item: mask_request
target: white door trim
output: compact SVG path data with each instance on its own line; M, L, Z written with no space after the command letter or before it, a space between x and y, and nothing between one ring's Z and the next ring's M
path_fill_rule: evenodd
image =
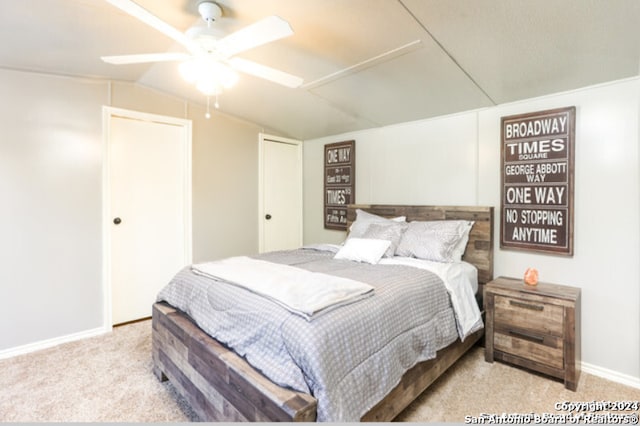
M298 146L299 177L300 187L300 197L301 203L299 212L300 218L300 227L299 231L300 238L299 245L303 245L303 155L303 141L271 135L263 133L259 133L259 163L258 167L259 173L259 183L258 192L259 196L258 215L259 245L259 252L264 252L264 217L266 213L264 195L265 197L264 166L264 144L268 141L291 144Z
M103 320L104 328L108 331L112 330L112 309L111 254L111 227L110 208L111 204L110 189L110 135L111 121L113 117L166 124L181 127L184 144L184 170L185 176L184 201L184 212L185 264L190 264L192 260L192 124L191 120L177 118L106 106L103 106L103 150L102 187L102 242L103 260L102 265L103 295L104 303Z

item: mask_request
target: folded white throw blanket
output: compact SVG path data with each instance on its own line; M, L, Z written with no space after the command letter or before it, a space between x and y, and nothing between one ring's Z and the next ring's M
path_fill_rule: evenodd
M192 265L193 272L220 279L266 297L280 304L287 309L310 320L313 315L334 307L357 300L362 297L372 294L374 288L367 284L353 280L321 273L313 272L291 266L259 260L243 256L239 256L221 260Z

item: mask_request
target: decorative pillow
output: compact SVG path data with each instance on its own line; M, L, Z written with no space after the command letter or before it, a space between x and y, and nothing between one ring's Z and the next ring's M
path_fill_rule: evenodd
M361 238L369 226L373 223L382 223L405 222L407 217L401 216L390 219L385 218L374 214L369 213L360 209L356 209L356 219L350 227L349 231L349 236L356 238Z
M381 223L376 222L370 224L363 234L362 238L371 239L378 239L390 241L390 245L383 257L393 257L395 253L402 236L408 225L409 224L394 222L390 223L380 222Z
M396 250L396 255L408 257L412 257L441 262L459 262L465 250L470 230L473 225L473 221L466 221L457 220L453 221L423 221L410 222L407 229L404 233Z
M374 264L378 263L389 247L391 242L387 240L356 238L349 238L336 254L333 258L338 259L343 259Z

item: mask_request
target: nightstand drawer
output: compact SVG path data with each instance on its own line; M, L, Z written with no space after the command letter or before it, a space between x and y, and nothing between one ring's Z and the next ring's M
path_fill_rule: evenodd
M495 295L494 320L497 327L502 324L509 324L511 327L534 331L559 337L563 337L563 316L564 308L561 306L523 299L507 297L499 295Z
M546 344L542 344L542 339L538 342L536 342L528 336L518 337L517 331L512 334L495 333L494 338L494 348L499 351L540 363L555 368L564 368L564 360L562 343L562 339L555 338L545 339Z

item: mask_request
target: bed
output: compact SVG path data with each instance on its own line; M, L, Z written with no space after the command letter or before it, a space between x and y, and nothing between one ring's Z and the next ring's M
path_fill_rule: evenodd
M240 350L242 356L209 335L185 311L165 301L160 301L153 306L153 371L160 380L170 380L180 394L184 396L201 419L205 421L307 421L344 419L340 417L326 417L327 405L321 392L313 393L302 385L277 384L263 374L268 368L254 368L251 353ZM447 220L473 221L462 259L477 268L478 294L482 294L483 285L493 278L493 207L481 207L403 206L397 205L350 205L347 217L350 225L356 218L356 211L362 211L387 218L404 216L408 222ZM381 397L376 397L375 403L368 402L367 409L358 419L365 421L390 421L397 415L483 336L483 328L472 331L462 339L456 338L433 353L434 357L411 364L397 379L388 379L394 383ZM285 322L295 324L295 332L305 332L308 323L328 323L331 316L373 303L373 296L336 309L312 321L298 318ZM367 367L365 376L385 383L386 376L378 366L374 370ZM339 348L343 337L337 337L335 342L325 342L321 345ZM322 262L334 254L314 253L308 255L322 257ZM299 347L285 347L290 352L299 352ZM288 254L274 254L276 259ZM202 327L207 328L207 324L200 321ZM427 351L421 347L416 352ZM441 338L439 330L436 341Z

